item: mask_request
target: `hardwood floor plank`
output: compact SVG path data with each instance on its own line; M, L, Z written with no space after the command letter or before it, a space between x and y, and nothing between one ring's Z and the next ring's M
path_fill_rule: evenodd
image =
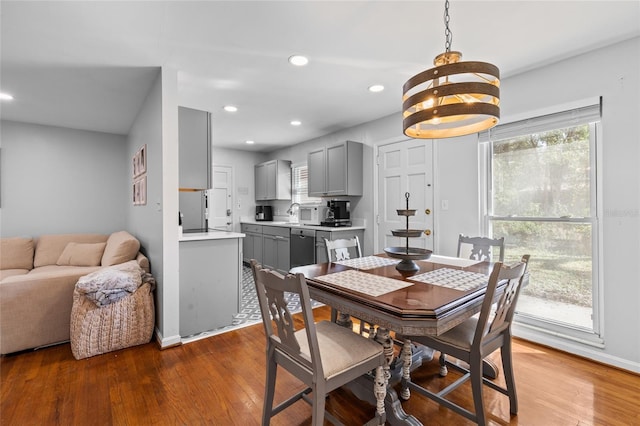
M0 361L0 425L230 425L247 426L260 425L265 376L265 339L262 323L162 351L152 343L81 360L74 360L68 344L2 357ZM510 416L507 397L485 387L484 399L491 424L539 426L560 425L640 425L640 376L528 342L516 339L514 343L514 362L519 401L519 416ZM338 389L327 397L327 408L346 425L359 425L372 418L374 407L355 398L349 391ZM404 409L428 425L472 425L468 420L415 393L403 405ZM445 378L439 377L437 359L414 371L412 379L431 389L439 389L459 376L454 370ZM311 408L299 401L271 421L274 426L309 425L311 420ZM281 368L278 372L276 402L304 386ZM472 407L470 387L466 384L449 396L468 408ZM329 309L325 307L314 310L317 320L329 318ZM494 360L499 362L499 354L494 354Z

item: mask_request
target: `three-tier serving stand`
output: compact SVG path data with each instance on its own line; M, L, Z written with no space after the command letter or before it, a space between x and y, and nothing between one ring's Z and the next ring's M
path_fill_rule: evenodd
M414 261L427 259L431 256L432 251L427 249L411 247L409 245L409 238L416 238L422 235L423 230L419 229L409 229L409 217L414 216L416 211L415 209L409 209L409 204L410 192L405 192L406 204L406 209L397 209L397 214L406 218L406 229L391 230L394 236L405 238L405 247L389 247L384 249L385 253L392 258L403 259L396 265L396 269L402 272L417 272L420 268Z

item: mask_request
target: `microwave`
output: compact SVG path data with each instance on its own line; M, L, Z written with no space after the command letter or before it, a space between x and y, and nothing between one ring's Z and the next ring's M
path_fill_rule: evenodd
M298 214L298 222L302 224L309 225L319 225L326 217L327 207L320 205L303 205L299 207Z

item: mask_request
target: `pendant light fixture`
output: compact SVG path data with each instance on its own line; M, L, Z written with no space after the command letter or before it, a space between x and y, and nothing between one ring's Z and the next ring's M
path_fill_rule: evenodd
M445 27L445 52L438 55L434 60L435 67L422 72L409 79L403 86L403 131L408 137L428 139L445 138L470 134L494 127L498 122L500 114L499 105L499 69L494 65L484 62L461 62L462 53L451 50L452 33L449 28L449 0L446 0L444 17Z

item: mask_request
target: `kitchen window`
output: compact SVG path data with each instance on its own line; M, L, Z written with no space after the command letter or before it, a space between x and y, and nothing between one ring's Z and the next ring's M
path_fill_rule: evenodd
M531 254L530 281L523 289L517 307L516 322L575 340L601 345L600 333L598 235L597 147L599 143L600 103L593 105L498 126L480 135L481 148L483 152L485 181L484 220L487 235L505 238L505 262L519 260L521 254Z
M307 163L301 163L299 164L292 164L292 202L300 204L319 204L322 202L322 198L316 197L308 197L308 170Z

